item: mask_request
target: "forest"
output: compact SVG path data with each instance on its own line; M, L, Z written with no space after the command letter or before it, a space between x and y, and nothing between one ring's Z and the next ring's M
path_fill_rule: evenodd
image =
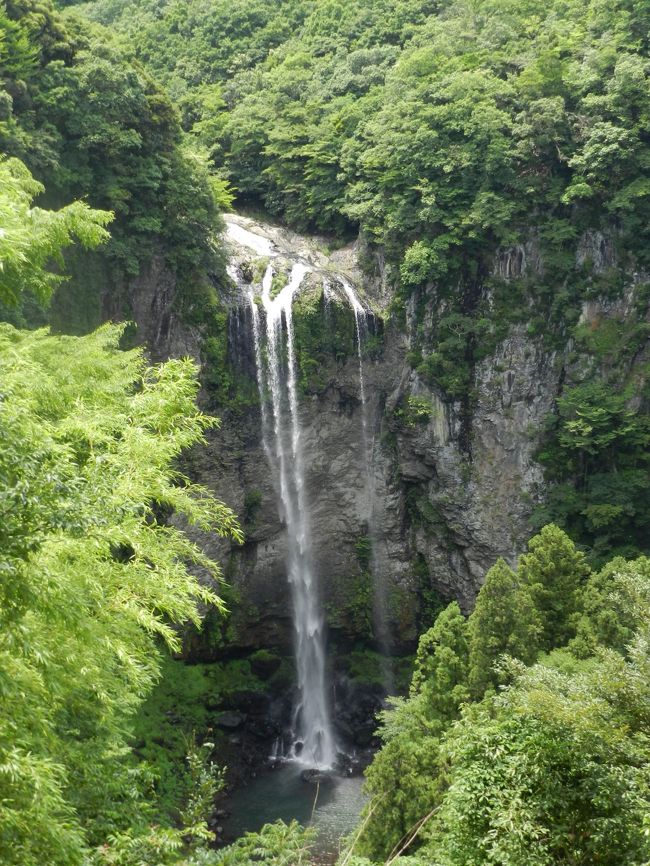
M642 0L327 0L0 0L0 864L18 866L649 866L650 846L650 2ZM300 766L309 808L233 834L221 827L235 793L265 774L272 747L276 763ZM363 803L325 854L315 815L322 785L350 773L363 756Z

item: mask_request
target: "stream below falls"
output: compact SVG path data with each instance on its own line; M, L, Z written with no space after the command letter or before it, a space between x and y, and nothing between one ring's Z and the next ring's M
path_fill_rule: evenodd
M222 822L226 841L232 841L247 832L258 831L263 825L281 819L288 823L293 819L306 826L315 827L316 837L313 845L314 863L320 866L330 866L335 863L345 839L354 829L365 800L362 788L363 776L346 777L333 773L324 774L317 789L316 784L306 782L300 777L305 767L295 762L288 762L263 772L254 780L228 797L227 807L230 816Z

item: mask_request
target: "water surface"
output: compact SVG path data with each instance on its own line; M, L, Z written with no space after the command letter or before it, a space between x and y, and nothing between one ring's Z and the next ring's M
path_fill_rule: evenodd
M250 784L236 792L229 799L227 805L231 817L223 821L224 829L229 839L237 838L247 832L257 831L265 824L281 819L287 822L295 819L302 824L316 828L317 836L314 846L315 864L334 864L341 849L343 839L353 831L365 799L361 789L363 782L363 777L344 777L334 774L325 775L317 788L316 784L304 782L300 775L304 768L295 763L285 763L275 769L266 771Z

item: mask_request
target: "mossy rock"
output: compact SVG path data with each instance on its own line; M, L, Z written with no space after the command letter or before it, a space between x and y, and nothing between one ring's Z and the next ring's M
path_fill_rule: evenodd
M282 660L280 656L266 649L260 649L251 655L249 658L252 673L260 679L264 681L268 680L279 670Z
M272 280L270 290L270 295L271 299L275 299L286 286L289 282L289 275L284 271L280 271L274 274Z
M344 362L356 353L356 327L354 313L350 307L332 299L326 303L322 284L308 286L300 292L294 302L293 310L295 341L300 385L306 393L318 393L328 385L328 371L335 365Z

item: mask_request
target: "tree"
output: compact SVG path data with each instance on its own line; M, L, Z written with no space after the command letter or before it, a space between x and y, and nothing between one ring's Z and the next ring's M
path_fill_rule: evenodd
M571 652L583 659L598 652L601 647L612 648L622 654L626 654L638 629L642 626L645 614L650 607L650 561L646 556L630 562L616 556L598 572L593 574L579 592L579 616L576 623L576 635L569 645Z
M512 866L551 866L560 862L580 866L643 866L650 855L647 818L650 807L648 792L648 742L644 732L649 720L647 624L635 643L629 662L616 653L605 653L597 666L560 671L538 666L519 672L515 683L498 698L471 711L449 735L442 752L451 766L448 794L428 830L429 841L423 851L422 861L457 866L469 863L497 863Z
M457 602L453 602L439 614L433 627L423 634L419 641L411 687L411 695L425 694L428 713L447 724L457 717L460 705L468 698L467 682L468 672L468 654L467 625Z
M488 572L477 598L475 608L468 621L469 643L469 686L474 699L480 698L489 687L497 685L499 678L494 664L503 653L529 664L535 659L540 648L541 622L532 600L530 590L501 557Z
M579 607L580 591L591 572L584 555L558 526L551 524L546 526L528 542L528 552L520 557L517 572L520 580L529 587L531 597L541 621L540 647L547 651L554 648L564 646L575 633L577 611Z
M623 370L618 369L615 389L604 381L588 381L567 389L557 403L557 414L553 416L549 434L539 456L551 484L547 501L539 510L538 521L552 520L562 526L579 542L590 547L590 561L600 565L615 553L629 557L646 550L650 512L650 499L648 491L650 423L647 415L634 399L639 387L635 382L622 389ZM622 331L621 340L635 346L634 333L628 325ZM641 344L647 339L642 327L635 320L634 325L640 329ZM616 351L624 358L625 348L622 344ZM611 350L610 340L604 340Z
M75 202L57 211L50 211L32 206L33 199L43 191L43 186L32 177L26 166L16 159L0 159L0 292L0 302L15 307L25 293L30 293L42 301L48 300L57 284L64 278L53 270L53 264L62 265L61 251L76 240L89 248L95 248L110 237L104 227L112 220L112 213L90 209L84 202Z
M392 707L381 714L381 724L378 732L382 740L382 747L366 772L366 789L370 797L361 817L361 830L354 849L356 853L369 857L373 861L384 861L395 847L426 813L439 802L445 787L444 767L440 759L440 737L445 726L431 713L425 694L418 694L408 699L392 699Z
M364 828L355 850L374 858L386 858L393 848L438 801L444 788L444 776L439 759L439 742L445 731L458 716L461 704L469 697L467 686L468 651L466 622L457 603L453 602L439 614L434 625L420 639L408 701L395 700L391 709L383 713L379 733L384 743L367 774L367 790L372 794L363 819Z
M110 240L93 256L78 251L66 261L70 280L59 284L58 297L45 318L39 309L24 318L35 325L49 319L61 332L86 333L101 323L101 299L111 293L111 309L127 316L131 308L125 289L129 280L143 271L154 255L161 257L175 280L179 310L183 316L198 315L205 294L215 293L215 284L226 284L225 261L215 237L222 227L215 198L226 204L228 197L223 181L210 177L205 150L186 145L176 109L167 94L115 39L77 15L57 12L49 0L8 0L0 24L0 150L23 161L46 190L43 199L50 208L78 199L114 214ZM68 217L81 217L78 203ZM203 324L212 325L210 315L204 312ZM84 278L90 271L95 276L91 282Z
M577 638L566 648L538 656L542 623L532 605L529 585L500 559L490 571L468 622L471 700L463 702L454 725L440 720L440 698L445 698L440 672L447 670L441 650L463 645L463 618L455 605L450 605L420 641L411 695L384 714L381 735L385 743L367 773L370 795L353 852L364 866L385 862L391 851L405 850L404 862L414 866L500 863L504 866L550 866L561 863L584 866L602 862L606 866L645 866L649 858L650 756L646 733L650 721L648 671L650 569L645 557L628 563L618 558L576 590L578 601L569 593L568 610L582 612ZM585 565L565 537L554 527L532 540L526 570L558 578L548 583L560 588L575 569L558 570L559 564ZM500 680L492 665L500 660L501 690L492 689Z
M79 863L88 844L103 842L111 831L146 821L146 806L138 803L138 785L129 768L127 737L131 717L156 680L158 669L157 638L176 651L181 639L172 624L190 621L200 625L199 604L221 604L214 591L187 570L191 561L218 580L219 568L162 516L171 512L205 529L241 537L232 512L171 467L173 459L215 423L195 410L196 372L192 361L174 361L148 370L139 351L119 352L120 327L108 326L85 338L50 337L46 332L22 333L4 325L0 330L0 422L3 446L0 456L0 511L3 516L0 538L4 575L0 597L0 797L4 803L0 825L0 860L20 866Z

